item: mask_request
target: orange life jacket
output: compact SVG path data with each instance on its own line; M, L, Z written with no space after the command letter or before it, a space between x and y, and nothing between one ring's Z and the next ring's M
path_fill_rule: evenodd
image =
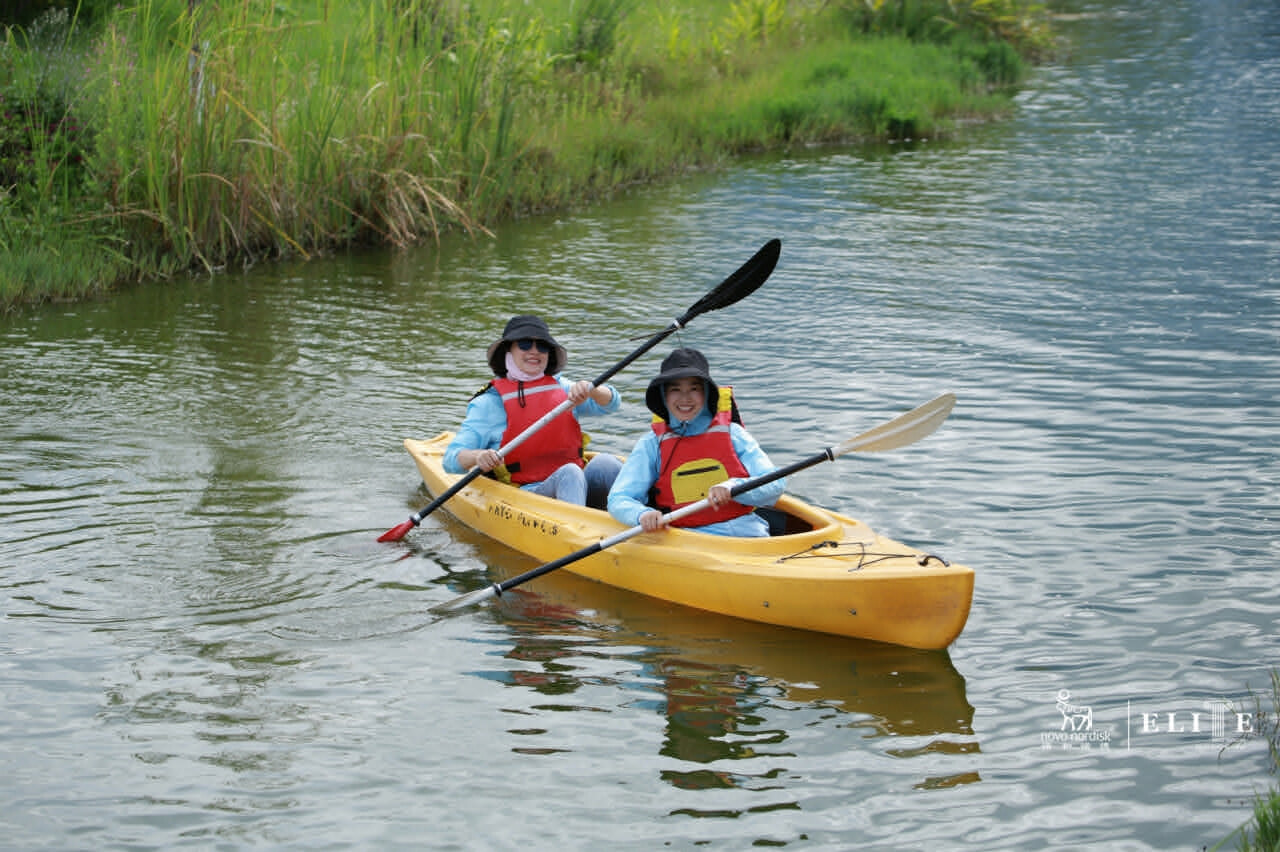
M705 498L710 488L731 478L748 477L749 473L734 450L730 433L730 424L738 419L730 387L724 386L720 390L717 406L708 429L699 435L685 436L672 431L666 421L656 415L651 425L659 440L660 474L653 489L653 501L656 508L666 513ZM729 520L751 513L753 508L734 501L718 509L708 508L674 521L673 526L691 527Z
M565 412L548 423L504 457L504 464L516 484L525 484L544 480L566 463L584 464L582 455L583 437L579 422L571 412ZM543 416L568 398L558 381L549 375L530 382L522 382L506 378L495 378L491 383L500 394L507 417L507 425L501 441L504 446Z

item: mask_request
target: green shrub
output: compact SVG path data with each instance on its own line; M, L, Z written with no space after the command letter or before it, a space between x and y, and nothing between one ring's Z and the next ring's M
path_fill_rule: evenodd
M407 245L457 227L480 232L506 217L557 208L606 194L619 185L719 164L732 154L774 146L911 138L945 133L957 117L996 116L1009 104L996 93L1023 73L1019 52L996 35L1000 9L1026 6L1017 0L919 0L894 4L879 0L682 0L648 5L635 0L234 0L88 0L38 16L25 28L5 30L0 57L0 305L105 289L116 283L363 243ZM850 21L865 8L880 16L862 21L872 38L833 25L833 14Z

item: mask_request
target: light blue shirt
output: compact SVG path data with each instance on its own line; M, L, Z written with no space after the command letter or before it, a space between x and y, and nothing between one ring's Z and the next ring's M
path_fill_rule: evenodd
M443 459L443 467L448 473L461 474L467 470L458 463L457 456L463 450L499 449L507 426L506 411L499 392L491 386L469 402L464 419L454 438L446 449ZM570 410L574 417L591 416L615 412L621 407L620 395L612 385L606 385L613 394L608 405L602 406L589 397L584 401ZM558 382L567 394L573 383L560 376L555 376Z
M651 431L639 440L625 462L609 493L608 510L616 520L629 526L638 526L641 514L652 509L647 503L650 489L660 474L660 458L658 436ZM730 423L730 436L734 450L752 478L772 472L775 467L753 437L738 423ZM694 528L698 531L731 536L758 536L767 534L767 524L756 513ZM772 506L785 490L785 477L734 497L736 502L752 506ZM711 424L711 413L704 407L703 412L688 423L673 421L670 427L675 431L683 427L687 435L703 434ZM725 484L731 487L743 480L730 478Z

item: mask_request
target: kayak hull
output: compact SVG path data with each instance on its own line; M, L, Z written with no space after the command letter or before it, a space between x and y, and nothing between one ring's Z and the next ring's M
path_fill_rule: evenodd
M568 572L659 599L747 620L924 649L946 649L963 630L971 606L974 578L972 568L952 564L882 536L861 522L784 495L770 514L780 533L766 538L735 538L677 529L643 533L564 567ZM469 527L545 564L627 529L605 512L535 495L487 477L478 477L441 507ZM461 478L443 471L442 457L453 433L444 433L430 440L407 439L404 443L432 496L441 494Z

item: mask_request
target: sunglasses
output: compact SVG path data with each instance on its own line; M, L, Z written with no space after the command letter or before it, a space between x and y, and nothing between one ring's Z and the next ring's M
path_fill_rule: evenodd
M550 352L550 344L544 341L528 338L516 341L516 344L521 351L527 351L536 346L538 352L545 354Z

